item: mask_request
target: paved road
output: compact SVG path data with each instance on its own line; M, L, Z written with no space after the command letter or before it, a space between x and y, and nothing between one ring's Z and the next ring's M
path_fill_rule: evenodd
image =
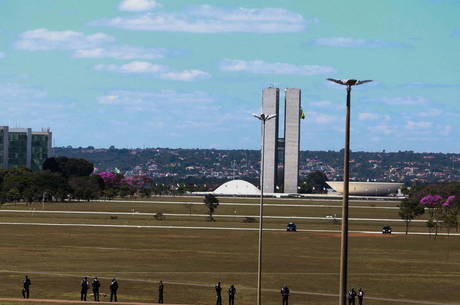
M125 228L148 229L168 229L191 230L223 230L246 231L258 231L258 228L225 227L188 226L157 225L126 225L104 224L92 224L70 223L46 223L24 222L0 222L0 225L29 226L45 226L68 227L84 227L107 228ZM326 233L340 233L340 230L317 230L299 229L296 231L301 232ZM371 234L382 235L381 231L358 231L350 230L349 233L364 234ZM264 231L285 232L285 229L264 228ZM433 235L425 232L409 232L408 235ZM392 235L404 235L406 232L393 232ZM460 236L460 233L450 233L450 236ZM448 236L448 233L438 233L439 236Z
M15 213L38 214L72 214L95 215L114 215L137 216L155 216L157 213L135 212L122 212L88 211L74 211L52 210L0 210L0 213ZM330 217L297 216L264 216L265 219L278 219L321 220L326 220L331 221ZM401 219L389 218L349 218L349 221L376 222L405 222ZM163 213L164 216L183 217L209 217L209 214L199 214L177 213ZM218 218L245 218L249 217L254 218L258 218L258 215L242 215L220 214L214 214L213 217ZM426 222L426 220L412 220L412 222ZM335 219L341 220L340 216Z
M125 203L150 203L155 204L192 205L203 205L203 203L201 202L171 201L134 201L112 200L95 200L91 202L98 202ZM263 207L293 207L316 208L342 208L342 205L320 204L297 204L281 203L283 204L275 203L265 203ZM393 209L399 210L399 207L389 206L368 206L350 205L349 208L364 209ZM223 202L218 205L239 206L259 206L259 203L247 203L227 202ZM395 202L390 202L393 204Z

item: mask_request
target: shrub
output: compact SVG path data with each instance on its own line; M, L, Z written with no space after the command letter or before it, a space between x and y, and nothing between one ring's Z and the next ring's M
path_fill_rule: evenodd
M158 212L153 216L155 220L159 220L160 221L165 219L165 217L163 213L162 212Z
M257 219L254 217L245 217L243 220L244 223L257 223Z

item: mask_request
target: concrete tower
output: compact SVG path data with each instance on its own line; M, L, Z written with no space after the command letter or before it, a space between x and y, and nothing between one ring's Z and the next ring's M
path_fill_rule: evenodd
M285 90L285 112L284 131L285 135L284 162L284 193L298 193L299 161L300 125L301 89L290 88Z
M262 96L262 112L267 115L276 114L276 117L266 122L265 129L264 166L264 193L274 193L277 185L283 182L285 193L297 193L298 189L300 134L300 119L301 93L300 89L286 89L285 96L284 139L279 137L279 88L264 88ZM277 172L278 162L283 162L284 172ZM278 160L278 152L280 155L280 160Z
M279 88L264 88L262 96L262 112L268 115L272 114L276 114L276 117L266 122L265 127L265 145L263 153L264 153L264 180L263 184L265 193L275 193L275 186L277 182L276 177L277 161L277 142L278 136L279 104Z

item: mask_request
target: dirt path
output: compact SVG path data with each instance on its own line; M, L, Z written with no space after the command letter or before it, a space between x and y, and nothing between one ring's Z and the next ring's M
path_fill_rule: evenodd
M32 299L12 298L0 298L0 301L21 302L49 303L66 304L83 304L81 303L90 304L115 304L111 302L99 302L89 301L83 302L85 301L72 300L50 299ZM155 305L158 303L147 303L127 302L116 302L116 304L133 305ZM174 305L172 304L163 304L166 305Z

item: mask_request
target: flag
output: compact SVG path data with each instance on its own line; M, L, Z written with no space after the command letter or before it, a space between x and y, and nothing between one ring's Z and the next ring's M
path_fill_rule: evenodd
M302 108L300 108L300 114L299 112L300 119L305 119L305 114Z

